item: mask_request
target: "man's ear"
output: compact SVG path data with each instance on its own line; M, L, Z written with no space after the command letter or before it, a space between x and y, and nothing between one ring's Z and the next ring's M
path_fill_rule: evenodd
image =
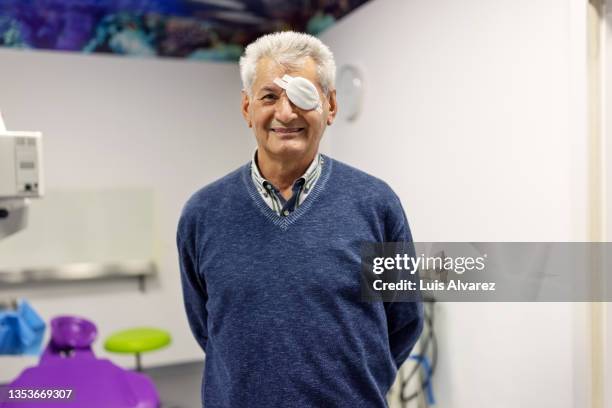
M252 123L251 123L249 111L250 107L250 99L246 91L242 90L241 110L242 114L249 127L252 127Z
M334 121L337 114L338 107L337 105L336 94L336 90L334 89L330 91L328 96L329 110L327 118L327 125L332 125L333 121Z

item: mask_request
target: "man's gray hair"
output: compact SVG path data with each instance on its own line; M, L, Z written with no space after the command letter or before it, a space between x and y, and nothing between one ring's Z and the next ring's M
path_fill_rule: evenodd
M335 80L336 68L333 55L329 48L317 38L308 34L289 31L266 34L247 46L244 54L240 59L240 72L244 90L252 97L252 86L255 80L256 68L257 64L261 58L267 57L290 69L297 69L306 57L311 57L317 65L318 82L326 94L335 87Z

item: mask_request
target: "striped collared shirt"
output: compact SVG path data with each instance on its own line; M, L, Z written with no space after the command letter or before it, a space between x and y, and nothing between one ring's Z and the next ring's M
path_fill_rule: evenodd
M255 151L251 164L251 177L253 182L265 203L280 216L287 216L302 204L312 190L322 172L323 156L318 153L313 161L302 176L294 181L292 189L293 195L289 200L285 200L278 189L261 175L257 163L257 151Z

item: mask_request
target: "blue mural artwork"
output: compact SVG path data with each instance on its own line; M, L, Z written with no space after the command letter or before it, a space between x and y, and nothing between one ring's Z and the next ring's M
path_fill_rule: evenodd
M243 47L264 33L289 29L317 35L368 0L340 0L336 1L316 0L283 1L279 0L52 0L0 0L0 46L24 49L38 49L71 51L89 53L107 53L146 57L171 57L223 61L236 61L243 52Z

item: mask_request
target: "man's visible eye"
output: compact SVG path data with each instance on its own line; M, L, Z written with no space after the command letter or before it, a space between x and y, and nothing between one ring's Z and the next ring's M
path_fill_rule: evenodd
M277 96L275 94L269 93L260 98L260 100L268 101L272 100L276 100L277 98Z

